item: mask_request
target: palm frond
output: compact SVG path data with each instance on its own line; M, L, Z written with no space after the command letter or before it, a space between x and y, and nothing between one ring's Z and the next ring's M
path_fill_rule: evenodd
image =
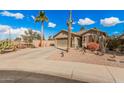
M41 20L40 16L36 16L38 17L35 17L35 22L40 22Z
M42 22L46 21L47 23L48 19L47 16L46 16L44 11L40 11L38 16L35 18L35 22Z
M39 14L41 16L45 16L45 11L40 11Z
M47 23L48 21L48 17L44 16L46 17L44 18Z

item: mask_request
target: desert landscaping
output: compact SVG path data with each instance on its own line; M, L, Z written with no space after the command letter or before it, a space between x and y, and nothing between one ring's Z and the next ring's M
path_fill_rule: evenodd
M63 50L58 50L56 51L47 58L50 60L54 60L58 61L56 60L60 61L59 60L63 61L74 62L79 63L77 62L84 63L92 64L103 65L117 67L119 67L124 68L124 59L123 55L118 55L114 58L113 59L113 55L109 53L107 53L101 56L100 55L96 55L96 54L92 52L87 50L87 51L88 52L84 53L79 49L70 49L70 51L68 54L65 50L63 58L61 53L62 51Z

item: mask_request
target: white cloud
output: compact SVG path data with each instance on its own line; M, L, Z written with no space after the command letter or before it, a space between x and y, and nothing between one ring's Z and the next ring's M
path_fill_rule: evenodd
M89 18L84 18L86 19L79 19L78 24L81 25L90 25L95 23L95 21L94 21Z
M76 22L72 22L72 24L76 24Z
M6 11L2 11L4 12L0 12L1 15L4 16L13 17L17 19L23 19L24 17L24 15L20 13L13 13Z
M24 28L23 27L14 29L12 27L10 30L12 35L13 34L18 35L19 36L23 34L24 34L24 32L28 30L28 28ZM8 33L8 32L7 31L7 33Z
M11 29L11 27L7 25L1 25L0 23L0 33L4 33L10 29Z
M30 17L34 20L35 20L35 17L33 16Z
M17 35L21 35L25 33L23 32L29 30L26 28L20 27L22 28L12 28L11 26L5 25L0 25L0 34L9 34L9 32L12 34Z
M5 34L9 34L9 32L14 35L17 36L19 36L25 34L24 32L28 30L30 28L19 27L21 28L12 28L11 26L5 25L1 25L0 23L0 34L5 35ZM40 33L40 31L34 30L32 31Z
M116 17L111 17L109 18L105 18L100 20L100 23L104 26L110 27L111 26L115 26L115 25L120 23L124 23L124 21L120 21L120 19Z
M56 24L51 22L49 22L48 25L48 27L55 28L56 26Z

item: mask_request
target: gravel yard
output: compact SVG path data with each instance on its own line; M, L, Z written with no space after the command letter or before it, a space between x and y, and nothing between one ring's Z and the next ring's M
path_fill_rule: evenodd
M117 67L121 67L124 68L124 55L122 56L116 56L116 58L112 58L112 54L106 54L102 56L98 55L96 55L93 53L89 51L87 53L83 54L83 52L79 50L73 49L71 49L69 53L65 52L64 53L64 57L62 57L62 53L61 55L62 50L59 50L55 52L48 57L48 59L52 60L56 60L60 61L58 60L64 61L79 62L91 64L105 65Z

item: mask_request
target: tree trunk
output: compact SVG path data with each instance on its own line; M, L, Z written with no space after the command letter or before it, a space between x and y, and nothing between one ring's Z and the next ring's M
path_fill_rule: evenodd
M68 40L67 47L67 51L68 53L71 46L71 25L69 25L68 30Z
M42 21L41 26L41 36L40 43L40 47L44 46L43 45L43 35L44 27L44 23Z
M68 27L68 38L67 47L67 51L68 53L71 46L71 31L72 19L72 11L70 11L69 14Z
M104 54L106 49L105 46L105 41L103 36L102 34L100 41L99 41L102 54Z

